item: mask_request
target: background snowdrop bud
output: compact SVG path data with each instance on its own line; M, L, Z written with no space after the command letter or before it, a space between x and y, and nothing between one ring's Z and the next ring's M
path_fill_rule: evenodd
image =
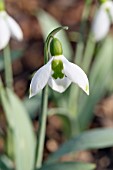
M0 11L0 50L4 49L8 44L11 37L19 41L22 41L23 39L23 33L18 23L9 15L8 14L5 10L4 10ZM2 6L0 7L3 9ZM0 2L2 2L1 0Z
M92 25L92 33L94 37L95 40L98 41L102 40L108 33L110 28L110 26L113 21L113 2L110 0L106 1L105 2L104 0L100 2L104 2L102 4L96 13L96 16L95 14L94 19Z
M19 25L12 17L7 14L7 20L6 20L10 30L11 37L19 41L22 41L23 39L23 33L20 26Z
M53 38L50 44L50 52L52 56L62 55L63 53L62 46L60 42L57 38Z

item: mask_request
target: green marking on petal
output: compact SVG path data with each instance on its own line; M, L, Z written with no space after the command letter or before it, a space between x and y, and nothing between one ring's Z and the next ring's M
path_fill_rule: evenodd
M32 89L30 87L29 91L29 95L30 97L32 93Z
M62 72L64 67L63 66L63 62L60 60L56 60L56 59L52 61L52 66L51 64L52 68L52 69L54 73L52 75L53 78L57 79L58 78L62 79L64 76L64 74Z
M86 85L85 90L88 94L89 92L89 87L90 86Z

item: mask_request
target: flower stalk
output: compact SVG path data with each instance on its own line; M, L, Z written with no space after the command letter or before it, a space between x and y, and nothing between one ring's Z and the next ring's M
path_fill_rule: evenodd
M39 120L39 129L37 137L36 153L36 158L35 165L34 170L36 166L37 169L38 168L40 168L42 164L43 156L44 146L45 136L46 128L47 114L48 98L48 85L46 85L42 92L41 107L41 114ZM49 60L48 55L47 46L49 45L49 41L47 38L48 42L45 42L44 53L44 63L45 65L48 61Z
M86 28L87 26L87 20L89 16L90 11L90 7L92 3L92 0L86 0L85 3L85 4L81 20L80 31L80 35L77 46L76 50L74 63L79 64L77 65L81 65L82 58L83 56L84 46L85 36L84 38Z
M91 64L94 52L96 44L95 40L94 42L92 38L92 34L90 31L89 36L87 40L85 49L84 53L84 57L82 62L82 66L84 70L88 75L89 71Z
M3 51L4 57L4 61L5 75L5 82L7 87L11 89L13 89L13 77L12 68L11 59L10 48L8 44L4 49Z
M46 127L47 113L48 97L48 86L46 85L42 92L42 100L41 109L41 113L39 121L39 130L37 138L38 143L37 141L36 152L36 168L40 168L42 164L43 155L44 147L45 135Z

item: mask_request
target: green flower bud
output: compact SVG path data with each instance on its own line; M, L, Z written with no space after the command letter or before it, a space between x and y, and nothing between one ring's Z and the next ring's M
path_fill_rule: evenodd
M4 1L2 0L0 0L0 11L4 11L5 9Z
M56 56L64 54L63 53L61 42L56 38L53 38L50 44L50 52L52 56Z

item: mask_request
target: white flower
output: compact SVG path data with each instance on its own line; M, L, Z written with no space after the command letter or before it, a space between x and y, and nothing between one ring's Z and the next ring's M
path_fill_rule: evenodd
M21 41L23 38L23 34L21 29L17 22L10 16L8 15L6 11L0 11L0 50L6 47L10 39L10 37L12 37L19 41Z
M72 82L78 84L79 87L83 89L87 94L88 96L89 94L89 84L88 79L86 75L82 69L78 66L68 61L63 55L58 55L60 56L53 56L46 65L42 66L35 74L32 79L30 86L30 96L28 97L31 97L35 95L41 90L45 87L46 83L47 84L54 90L61 93L65 91L69 86Z
M111 0L107 0L109 1L104 2L97 11L92 24L92 32L95 40L98 41L102 40L104 37L105 39L105 37L109 31L111 23L113 23L113 2Z

